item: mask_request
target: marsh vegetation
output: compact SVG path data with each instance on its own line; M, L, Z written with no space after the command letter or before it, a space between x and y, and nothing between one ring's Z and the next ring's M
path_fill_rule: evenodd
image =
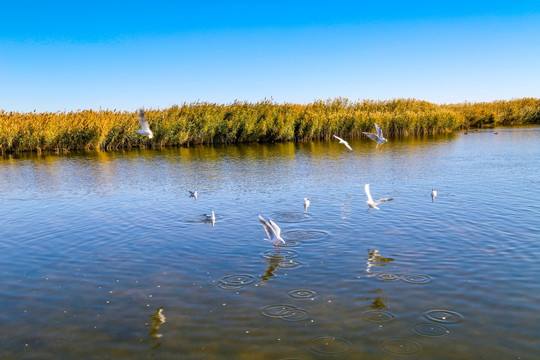
M349 138L360 137L363 131L372 131L374 123L378 123L388 137L445 133L472 127L531 124L540 123L540 99L530 98L484 103L468 103L441 105L414 99L397 99L382 101L365 100L352 102L344 97L306 104L278 103L268 100L253 103L236 101L230 104L196 102L159 110L147 109L146 115L155 137L150 140L136 133L139 126L136 113L112 110L41 113L34 112L24 113L0 111L0 152L33 151L50 151L127 149L134 147L150 147L177 146L197 144L225 144L255 142L277 142L300 141L330 138L334 134Z

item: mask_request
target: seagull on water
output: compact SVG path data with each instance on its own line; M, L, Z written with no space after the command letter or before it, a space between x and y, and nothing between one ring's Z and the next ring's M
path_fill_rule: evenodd
M207 221L208 220L215 220L215 215L213 210L212 209L211 214L204 214L204 215Z
M259 219L261 222L269 238L270 239L263 239L270 242L279 250L280 249L278 245L280 243L285 244L285 242L281 237L281 229L271 220L270 219L269 223L260 215L259 214Z
M339 140L339 143L344 144L349 150L353 150L352 149L348 143L348 142L339 137L335 135L332 136Z
M387 142L387 138L386 140L383 136L383 134L381 129L375 122L376 134L367 132L362 132L363 134L367 136L371 139L377 142L376 148L380 147L378 146Z
M148 123L145 117L144 112L141 108L137 110L138 113L141 129L137 131L137 133L145 135L147 135L149 139L153 139L153 134L149 127Z
M432 194L431 192L432 202L433 202L435 197L437 197L438 193L437 194L437 190L432 188Z
M310 199L306 198L304 198L304 209L307 210L307 209L310 205Z
M190 197L194 197L196 200L198 197L197 189L196 189L193 191L189 190L190 196Z
M366 204L368 204L370 208L367 210L375 209L379 210L379 208L375 205L377 205L383 202L394 200L394 198L388 198L380 199L376 201L374 201L370 192L369 184L365 184L365 191L368 198L368 199L366 202Z

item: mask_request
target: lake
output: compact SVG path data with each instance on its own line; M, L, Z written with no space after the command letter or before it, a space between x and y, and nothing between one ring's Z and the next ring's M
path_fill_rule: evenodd
M336 141L223 146L60 154L5 154L0 160L0 262L3 274L0 303L0 357L8 359L401 359L540 359L540 126L483 130L436 136L393 139L379 149L367 138L351 140L352 152ZM277 222L286 243L279 251L269 242L257 215ZM374 199L395 197L368 212L364 184L369 183ZM217 216L214 224L202 215L213 210ZM304 210L303 197L309 198L312 204ZM198 199L188 195L197 188ZM439 195L432 200L432 187Z

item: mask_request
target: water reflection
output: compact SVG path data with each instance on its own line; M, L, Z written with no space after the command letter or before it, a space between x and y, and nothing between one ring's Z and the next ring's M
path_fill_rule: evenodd
M389 262L394 261L394 259L390 257L385 257L381 256L380 251L376 249L369 249L368 252L369 256L366 260L366 272L370 274L372 266L386 266Z
M481 139L479 133L451 138L394 139L377 153L365 140L354 143L355 152L344 152L342 145L326 142L186 148L122 152L78 153L51 155L14 155L0 160L0 199L3 221L0 261L3 266L3 356L12 359L69 357L131 359L152 347L151 356L172 359L180 353L186 358L267 358L321 358L347 350L347 342L333 336L351 337L350 358L407 355L415 351L414 345L397 337L411 335L422 340L422 359L452 358L456 343L463 344L455 358L533 357L537 352L536 320L529 314L538 312L538 283L534 277L539 257L537 209L539 193L529 190L538 184L539 163L529 160L539 156L538 130L531 134L506 133ZM295 222L283 230L287 246L279 251L252 238L261 230L254 216L263 210ZM382 212L365 213L364 183L378 184L378 193L400 197ZM287 306L278 321L257 314L262 305L283 304L284 298L306 310ZM221 226L209 229L202 214L216 208ZM425 206L431 187L442 189L437 206ZM114 283L115 301L105 303L103 283ZM70 327L70 342L48 341L64 333ZM317 206L301 209L301 200L309 195ZM100 325L90 333L84 330L84 324L94 324L98 312ZM80 327L72 327L71 308L74 304ZM200 189L202 199L189 198L187 190ZM519 264L519 271L505 271L507 263ZM475 260L463 267L463 252ZM520 186L515 186L515 174L520 173ZM157 305L168 307L166 327L164 310ZM449 333L453 332L441 343L438 337ZM506 344L502 347L496 339L504 337ZM452 201L439 201L452 195ZM498 329L497 337L489 329Z
M382 297L376 297L373 302L370 306L370 308L378 310L384 309L388 307L386 304L385 299Z
M153 315L150 316L150 322L146 324L150 329L149 333L149 337L153 340L157 340L163 336L159 331L162 324L166 322L166 318L163 312L164 308L160 306ZM161 342L156 342L152 347L153 350L161 345Z
M272 277L276 275L274 273L277 268L278 268L280 263L284 261L285 257L279 255L279 251L276 251L276 253L271 255L267 254L264 258L265 260L268 264L268 266L264 274L265 275L261 275L263 282L268 280Z

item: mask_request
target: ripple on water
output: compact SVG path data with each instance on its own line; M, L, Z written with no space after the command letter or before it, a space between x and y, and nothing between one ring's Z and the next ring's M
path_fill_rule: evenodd
M278 268L283 269L294 269L299 267L303 265L300 261L292 259L288 259L290 260L284 260L279 262L277 266Z
M455 311L440 309L435 309L424 312L424 316L429 320L441 323L450 324L454 324L459 323L463 321L463 316Z
M394 319L394 315L391 313L387 311L379 310L372 310L366 312L362 314L362 319L369 322L376 323L382 323L391 321Z
M403 338L395 338L391 339L384 340L381 344L383 350L392 354L403 355L410 355L418 353L422 347L419 344L411 340Z
M280 249L279 251L274 249L270 249L263 252L261 255L263 258L271 260L275 260L281 258L285 259L288 258L293 258L298 256L297 252L293 250L289 249Z
M277 304L275 305L270 305L263 308L260 311L262 315L267 317L276 318L288 321L302 321L308 319L309 315L307 311L299 308L293 305L283 304Z
M309 289L296 289L292 290L289 290L287 293L289 296L295 299L299 299L304 300L308 299L312 299L318 294L314 291Z
M298 247L300 243L297 240L293 240L287 239L285 244L279 247L285 247L289 248L294 247Z
M285 223L298 223L306 220L310 218L310 216L308 213L300 212L279 212L274 214L274 220Z
M450 333L448 329L444 326L439 324L425 323L419 323L414 326L413 329L414 332L420 335L430 337L437 337L444 336Z
M428 283L432 281L432 279L429 275L419 274L405 274L401 276L401 280L404 282L412 284L423 284Z
M352 345L349 340L337 337L332 337L327 336L323 337L314 338L310 347L314 352L321 354L331 355L342 354L347 352L351 350Z
M394 281L399 279L400 277L397 275L390 273L380 273L376 275L377 279L381 280L382 281Z
M237 290L253 282L255 278L254 276L247 274L232 274L234 275L229 275L222 277L219 281L217 285L220 288L226 290Z
M297 241L308 240L319 240L331 237L327 232L320 230L288 230L283 235L286 239L299 240Z

